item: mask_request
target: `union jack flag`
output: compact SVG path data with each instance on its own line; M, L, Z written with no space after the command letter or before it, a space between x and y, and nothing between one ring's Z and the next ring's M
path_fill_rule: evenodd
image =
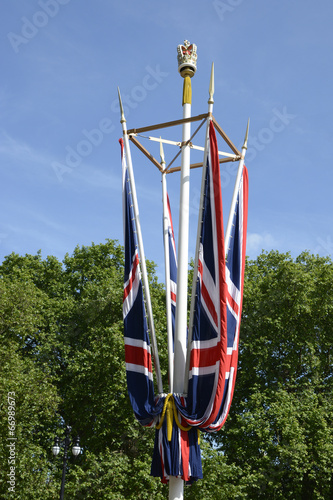
M224 368L226 374L225 378L226 382L222 402L216 419L206 430L211 432L215 432L221 429L229 413L235 385L237 369L239 336L242 308L243 290L246 250L247 217L248 199L248 171L244 165L238 191L237 200L233 216L230 245L227 251L226 270L227 292L227 353Z
M202 472L200 448L198 441L198 431L194 428L189 428L179 412L178 414L179 421L186 427L180 428L173 418L171 441L168 440L167 423L166 419L157 428L155 434L154 454L151 469L151 474L156 477L161 477L162 483L168 483L170 476L181 477L188 485L203 477ZM175 311L177 291L177 261L175 241L172 220L169 198L167 194L167 198L166 228L168 236L168 258L170 271L169 274L170 287L172 320L172 332L174 337L175 319ZM184 398L181 398L181 404L185 405ZM165 396L161 396L161 401L165 402Z
M173 420L173 427L171 441L169 442L167 436L167 425L165 420L160 430L156 430L155 435L154 451L151 472L151 476L160 477L163 483L167 483L170 476L181 477L187 484L191 484L199 479L203 477L201 459L200 447L198 443L198 432L196 428L192 428L188 431L180 429L176 424L175 420Z
M206 427L215 421L222 401L226 378L226 374L223 368L225 364L227 353L227 312L226 308L227 292L225 273L225 259L222 202L218 149L214 125L210 121L202 216L197 275L193 278L197 281L191 346L188 391L186 403L186 420L190 425Z
M182 405L180 398L175 397L176 406L188 425L197 426L210 432L217 432L223 425L229 412L235 384L237 366L239 333L241 317L246 245L248 190L248 173L244 165L238 190L237 201L234 210L230 246L227 250L227 261L225 259L221 187L217 142L213 124L210 122L202 213L202 224L201 228L196 283L195 303L191 347L188 392L185 405Z
M224 423L230 407L236 375L239 332L245 257L246 220L247 210L247 170L244 168L235 211L231 236L231 243L226 263L224 240L220 169L217 143L213 123L210 122L207 149L207 162L204 175L203 200L198 262L198 267L195 275L196 285L194 315L190 348L189 383L186 397L174 394L174 400L183 426L190 425L190 430L185 432L174 425L171 443L166 440L166 430L163 426L156 434L152 475L161 475L162 481L168 481L168 475L180 475L185 481L192 482L202 477L200 450L195 432L197 427L212 432L219 430Z
M200 450L195 426L210 432L216 432L223 426L230 408L236 379L239 335L242 307L246 243L248 191L248 173L244 165L237 195L237 202L234 208L230 245L225 252L219 157L214 125L210 121L203 189L203 201L197 271L195 269L196 291L194 299L194 313L190 349L189 382L186 396L173 394L179 423L172 422L173 429L171 441L168 441L166 421L161 421L161 426L156 429L154 452L151 475L160 476L163 482L167 482L170 476L180 476L189 483L202 477ZM162 394L154 400L154 394L150 345L141 279L131 195L123 144L120 139L122 150L124 217L125 251L125 270L123 310L125 338L125 356L128 386L128 390L135 415L142 425L151 425L157 421L156 416L161 415L166 396ZM177 289L177 263L170 207L168 198L168 221L171 294L171 299L175 307Z
M153 417L155 405L150 342L145 309L141 276L132 200L129 177L127 167L123 141L120 138L123 176L123 210L125 253L123 309L125 356L128 392L135 415L142 425L149 426L153 424Z

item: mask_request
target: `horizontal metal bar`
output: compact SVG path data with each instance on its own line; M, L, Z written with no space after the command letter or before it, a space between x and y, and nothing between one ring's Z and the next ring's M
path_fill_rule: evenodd
M206 114L203 114L191 117L168 122L166 122L154 125L128 130L127 133L128 135L140 133L158 129L170 127L178 125L182 125L184 123L198 121L204 119L205 119L209 116L208 113L204 113Z
M242 156L238 155L231 158L223 158L219 159L219 163L225 163L229 162L238 161L242 158L240 157ZM167 174L176 172L181 170L181 169L180 165L179 167L174 167L166 171ZM199 168L203 166L203 163L196 163L190 165L190 168Z

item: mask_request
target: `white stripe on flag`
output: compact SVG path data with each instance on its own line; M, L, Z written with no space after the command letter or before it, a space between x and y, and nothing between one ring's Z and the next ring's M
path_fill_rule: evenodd
M133 282L132 281L132 286L129 293L128 294L123 303L123 318L125 319L127 315L131 309L132 308L137 296L139 287L141 280L141 278L139 266L137 266ZM128 280L124 284L124 289L125 291L128 285L129 285L132 278L132 274L133 266L130 272ZM134 258L135 259L137 255L137 253L136 252Z
M197 376L210 374L214 373L218 370L219 362L216 362L214 365L205 367L194 367L190 370L189 374L189 378L191 378L193 376Z
M140 339L134 339L130 337L124 337L124 341L125 345L142 348L146 350L150 353L150 345L146 344L148 343Z
M237 287L235 285L231 280L230 275L230 271L228 267L226 267L226 280L228 288L228 291L230 295L237 304L239 307L240 302L241 294Z
M126 363L126 370L138 373L142 373L143 374L149 378L149 380L153 381L153 374L145 367L141 365L138 365L130 363Z

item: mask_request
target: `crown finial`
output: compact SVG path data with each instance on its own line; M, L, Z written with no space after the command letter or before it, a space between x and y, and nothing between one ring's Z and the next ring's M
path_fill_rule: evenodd
M193 77L196 71L197 67L197 46L194 44L190 44L189 40L185 40L183 46L182 44L178 45L177 49L178 69L180 74L184 79L187 75L191 78Z
M121 116L120 123L126 122L125 116L124 115L124 111L121 98L119 87L118 88L118 95L120 110Z

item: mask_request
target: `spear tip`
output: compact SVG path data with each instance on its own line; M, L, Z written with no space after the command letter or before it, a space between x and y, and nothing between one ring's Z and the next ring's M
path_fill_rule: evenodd
M160 142L160 152L161 164L165 164L165 159L163 145L161 140ZM159 138L161 139L161 137Z
M244 142L243 147L242 145L242 149L247 149L248 140L249 126L250 122L250 118L248 118L247 126L246 131Z
M214 97L214 61L212 64L210 80L209 91L209 98L208 102L209 104L213 104L214 102L213 95Z
M122 103L120 91L119 86L118 89L118 95L120 110L121 116L120 123L122 123L126 122L125 116L124 115L124 111Z

